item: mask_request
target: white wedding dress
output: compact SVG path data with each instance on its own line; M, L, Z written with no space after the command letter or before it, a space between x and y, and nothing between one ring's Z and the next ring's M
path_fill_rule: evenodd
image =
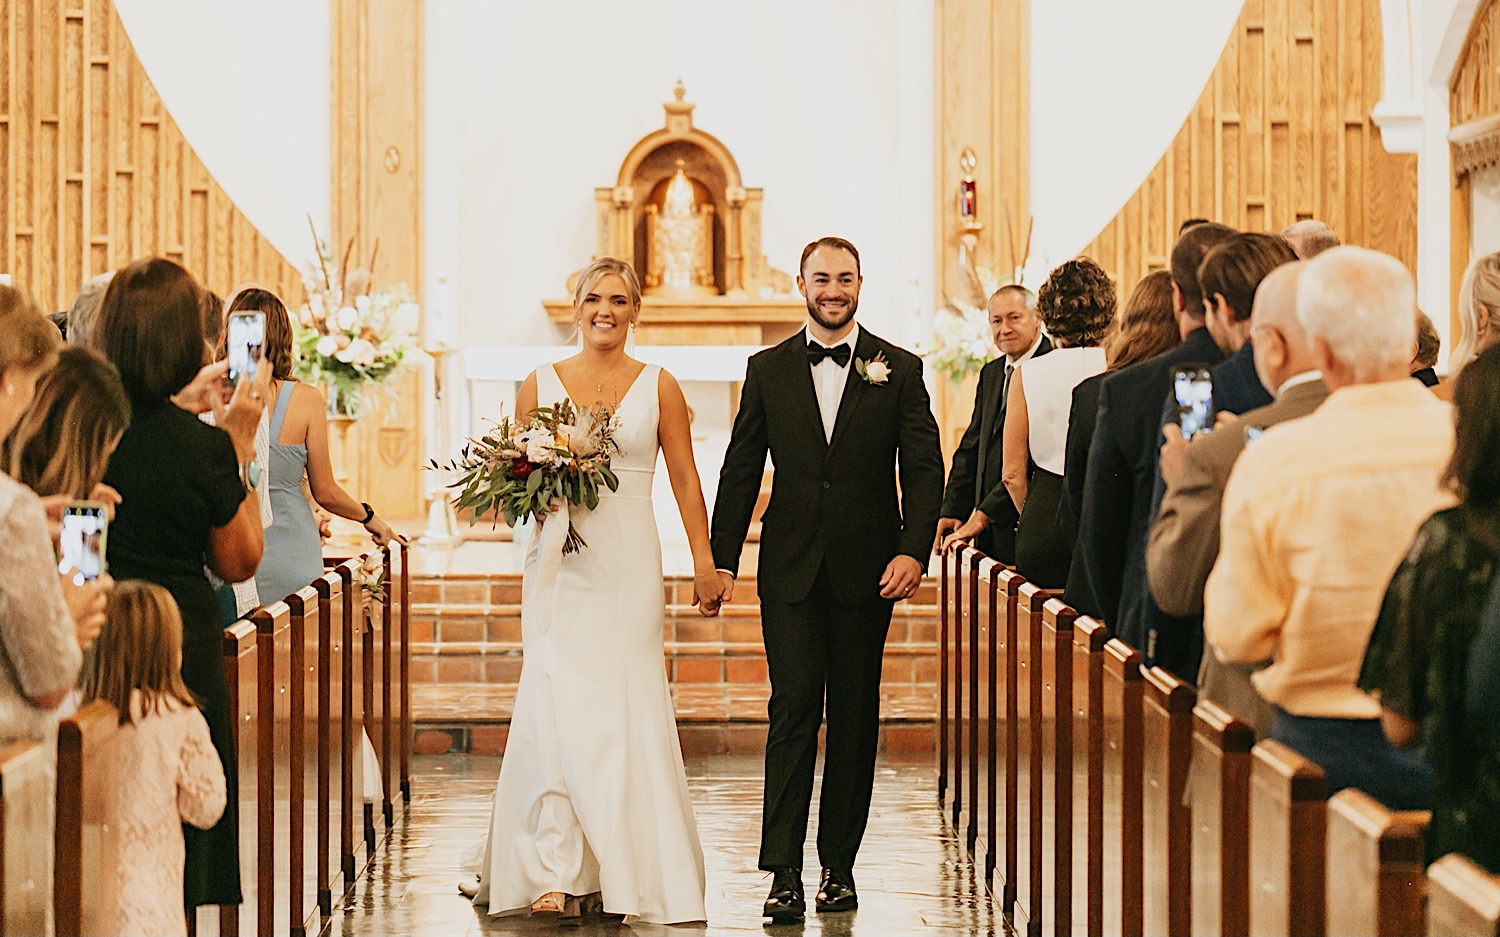
M556 563L543 563L544 547L559 548L561 538L546 531L566 519L556 515L532 535L523 575L522 620L524 660L474 903L493 914L526 913L536 899L553 890L577 896L601 892L605 912L662 925L706 920L704 861L688 790L664 662L661 548L653 511L652 484L658 449L658 367L647 366L618 405L617 453L610 463L620 481L618 492L603 491L596 510L571 509L571 520L588 546ZM541 406L565 399L566 391L551 364L536 371Z

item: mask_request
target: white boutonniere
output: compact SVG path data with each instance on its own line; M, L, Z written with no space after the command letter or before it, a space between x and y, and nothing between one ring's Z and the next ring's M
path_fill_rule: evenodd
M872 385L882 385L888 382L890 374L890 367L883 354L878 352L874 358L867 361L855 357L855 366L858 373L865 382Z

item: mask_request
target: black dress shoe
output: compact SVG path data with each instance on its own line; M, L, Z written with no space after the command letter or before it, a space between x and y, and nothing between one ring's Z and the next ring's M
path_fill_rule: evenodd
M825 869L822 872L820 886L816 896L816 909L819 913L849 911L857 909L858 903L857 895L852 873L846 870Z
M771 918L774 922L778 922L803 919L805 912L805 900L800 869L790 868L778 868L773 870L773 881L770 893L764 905L763 916Z

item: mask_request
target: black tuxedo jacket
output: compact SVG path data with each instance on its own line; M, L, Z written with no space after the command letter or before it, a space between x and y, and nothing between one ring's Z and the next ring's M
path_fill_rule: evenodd
M861 328L853 356L867 362L882 354L891 371L885 384L868 384L851 361L831 440L826 439L806 352L806 330L750 358L729 446L723 463L712 521L712 543L716 567L736 573L769 453L774 465L771 498L762 519L758 577L761 598L793 604L805 600L826 561L831 587L840 603L863 604L879 602L880 580L888 563L898 554L912 555L926 569L942 498L943 469L936 424L922 376L922 360Z
M1270 405L1274 399L1261 383L1255 367L1252 343L1247 342L1238 352L1213 368L1212 374L1216 409L1238 415Z
M971 420L954 454L943 499L941 516L965 521L974 509L983 505L991 521L990 529L995 537L996 560L1013 564L1014 546L1014 530L1018 516L1013 504L1000 482L1003 454L1003 431L1008 400L1003 392L1007 358L1003 356L986 364L980 371ZM1033 357L1043 356L1052 350L1052 343L1043 335ZM999 486L1000 498L990 497Z
M1101 383L1093 438L1089 447L1077 543L1066 601L1080 612L1104 617L1114 635L1144 652L1146 648L1142 603L1149 595L1146 579L1145 554L1152 520L1153 489L1157 476L1164 404L1172 389L1171 368L1180 365L1216 365L1225 358L1206 328L1199 327L1174 349L1106 376Z

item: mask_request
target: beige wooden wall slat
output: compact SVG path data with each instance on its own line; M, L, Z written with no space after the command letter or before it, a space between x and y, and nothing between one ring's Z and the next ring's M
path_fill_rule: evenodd
M1476 15L1457 65L1451 85L1450 107L1452 126L1500 114L1500 43L1500 2L1489 0Z
M1382 51L1379 0L1247 0L1213 73L1186 121L1146 180L1083 253L1097 259L1117 281L1122 302L1146 272L1165 266L1181 220L1202 216L1246 230L1279 230L1298 220L1315 217L1332 225L1344 241L1387 251L1414 268L1416 255L1416 156L1387 154L1369 112L1381 96Z
M46 309L65 309L84 280L149 254L178 260L221 296L240 281L255 279L295 304L303 299L300 273L256 231L213 180L167 112L138 59L111 0L0 0L0 132L0 271L12 274L14 284L33 293ZM228 240L230 228L238 229L233 244Z

